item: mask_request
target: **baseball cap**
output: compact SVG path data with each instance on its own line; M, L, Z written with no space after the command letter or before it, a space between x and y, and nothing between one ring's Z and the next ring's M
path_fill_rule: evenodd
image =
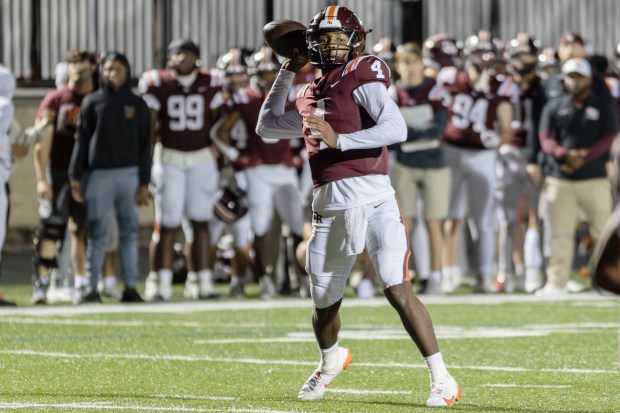
M567 45L573 43L578 43L582 45L582 47L585 43L583 37L579 34L575 32L567 31L568 32L564 32L560 38L560 45Z
M572 58L565 62L562 67L562 71L564 74L577 73L585 77L591 77L592 75L591 67L588 61L584 59L580 58Z
M193 53L195 56L200 57L200 50L198 46L192 41L187 39L179 39L171 42L168 47L168 55L179 51L183 51Z

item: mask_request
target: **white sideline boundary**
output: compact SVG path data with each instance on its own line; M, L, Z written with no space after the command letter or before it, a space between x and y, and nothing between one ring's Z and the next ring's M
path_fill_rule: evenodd
M107 314L120 313L124 314L153 313L183 313L246 310L250 311L280 309L312 309L312 301L308 299L294 298L278 299L268 301L252 300L239 301L223 300L162 303L128 304L89 304L74 306L0 307L0 315L69 316L91 314ZM620 297L605 296L595 293L582 293L554 298L542 298L534 295L516 294L440 296L418 296L424 305L499 305L508 303L574 302L583 305L608 302L610 306L616 305L620 306ZM382 296L370 299L344 298L342 308L375 307L386 307L390 304Z

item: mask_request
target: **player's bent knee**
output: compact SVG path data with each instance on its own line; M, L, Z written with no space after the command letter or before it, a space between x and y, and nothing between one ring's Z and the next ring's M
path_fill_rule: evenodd
M311 295L316 308L323 309L331 306L343 298L346 282L346 278L342 277L335 278L331 276L310 274L311 286Z

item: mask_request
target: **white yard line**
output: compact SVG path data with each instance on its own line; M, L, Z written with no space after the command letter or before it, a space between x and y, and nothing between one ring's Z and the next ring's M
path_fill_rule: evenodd
M164 399L172 399L195 400L202 400L223 401L233 401L238 399L234 397L222 396L215 396L193 395L172 395L160 394L153 397Z
M491 383L487 384L480 385L483 387L502 388L538 388L551 389L555 388L559 389L570 388L573 386L567 385L523 385L512 383L510 384Z
M293 411L285 411L266 409L255 409L241 408L219 409L195 408L177 406L173 407L149 406L124 405L112 404L105 402L83 403L45 403L23 402L0 402L0 409L16 410L29 409L61 409L84 410L109 410L118 411L122 410L137 411L162 411L185 412L227 412L250 413L297 413Z
M597 330L610 329L617 330L619 327L617 323L609 322L591 322L589 323L526 324L512 328L474 326L468 327L435 325L435 333L438 339L476 339L499 338L530 337L540 337L552 334L583 334L585 330ZM347 340L366 340L370 337L374 340L410 340L409 335L400 327L390 327L374 328L370 326L357 325L353 324L339 331L339 338ZM316 341L313 334L307 330L303 332L292 332L280 337L253 337L210 339L197 339L193 343L206 345L215 344L278 343L307 343Z
M368 390L346 389L336 389L329 387L326 391L333 393L345 394L360 395L408 395L412 394L412 391L384 390Z
M176 320L172 320L165 322L156 320L132 321L112 321L100 320L78 319L62 319L56 318L52 319L39 317L35 318L17 317L0 317L0 323L21 324L35 324L58 325L93 326L128 327L141 327L145 326L150 327L168 326L183 327L198 328L207 326L207 323L193 322L184 322Z
M147 360L151 361L158 360L171 360L191 362L212 362L269 365L305 365L316 366L316 361L307 362L296 360L280 360L244 358L240 359L202 356L168 355L126 354L105 354L99 353L87 354L83 354L52 352L40 352L28 350L1 350L0 354L14 355L19 356L30 356L54 358L64 358L87 359L97 358L108 359L124 359ZM569 373L573 374L609 374L616 375L620 374L619 370L585 369L573 369L569 368L557 369L544 368L538 369L515 367L489 366L468 366L450 365L451 369L490 371L519 372ZM384 368L416 368L427 369L426 364L415 364L388 362L389 363L374 363L356 362L351 365L356 368L361 367Z
M0 315L22 315L45 316L97 314L105 314L120 313L124 314L135 313L183 313L225 311L234 310L259 310L304 308L311 309L312 303L309 299L291 298L266 301L255 300L235 301L220 300L189 302L130 304L118 304L67 306L22 307L13 308L9 307L0 307ZM519 294L495 295L420 296L419 297L424 304L439 305L497 305L507 303L573 302L574 303L611 302L619 302L617 297L602 296L595 293L584 293L555 298L543 298L532 295ZM385 307L390 305L384 298L378 298L368 300L349 298L343 300L343 308L372 307Z

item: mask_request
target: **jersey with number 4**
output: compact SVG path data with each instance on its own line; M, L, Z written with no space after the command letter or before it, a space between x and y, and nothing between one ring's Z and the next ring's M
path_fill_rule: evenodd
M390 84L390 72L386 64L380 59L371 55L366 55L357 58L335 69L301 89L298 95L296 106L299 113L303 117L313 114L326 120L337 134L351 133L374 126L375 122L364 109L355 102L353 96L354 90L367 83L376 82L383 83L387 89ZM344 151L333 148L327 148L324 143L311 138L313 132L306 127L303 132L314 184L318 186L340 179L375 174L387 174L388 167L387 148L381 147L370 149L355 149Z
M453 67L446 67L438 73L438 83L445 91L445 105L448 110L448 118L444 132L443 141L452 145L469 149L486 149L480 138L480 134L486 130L497 131L497 108L500 103L511 100L509 96L499 94L496 79L491 79L490 92L477 91L471 86L467 72Z
M222 89L221 77L205 72L198 72L195 80L189 87L185 87L177 81L170 70L151 70L144 73L141 78L139 88L150 109L156 110L158 114L158 139L163 147L186 152L199 150L211 145L209 134L211 126L210 111L209 107L214 95Z

